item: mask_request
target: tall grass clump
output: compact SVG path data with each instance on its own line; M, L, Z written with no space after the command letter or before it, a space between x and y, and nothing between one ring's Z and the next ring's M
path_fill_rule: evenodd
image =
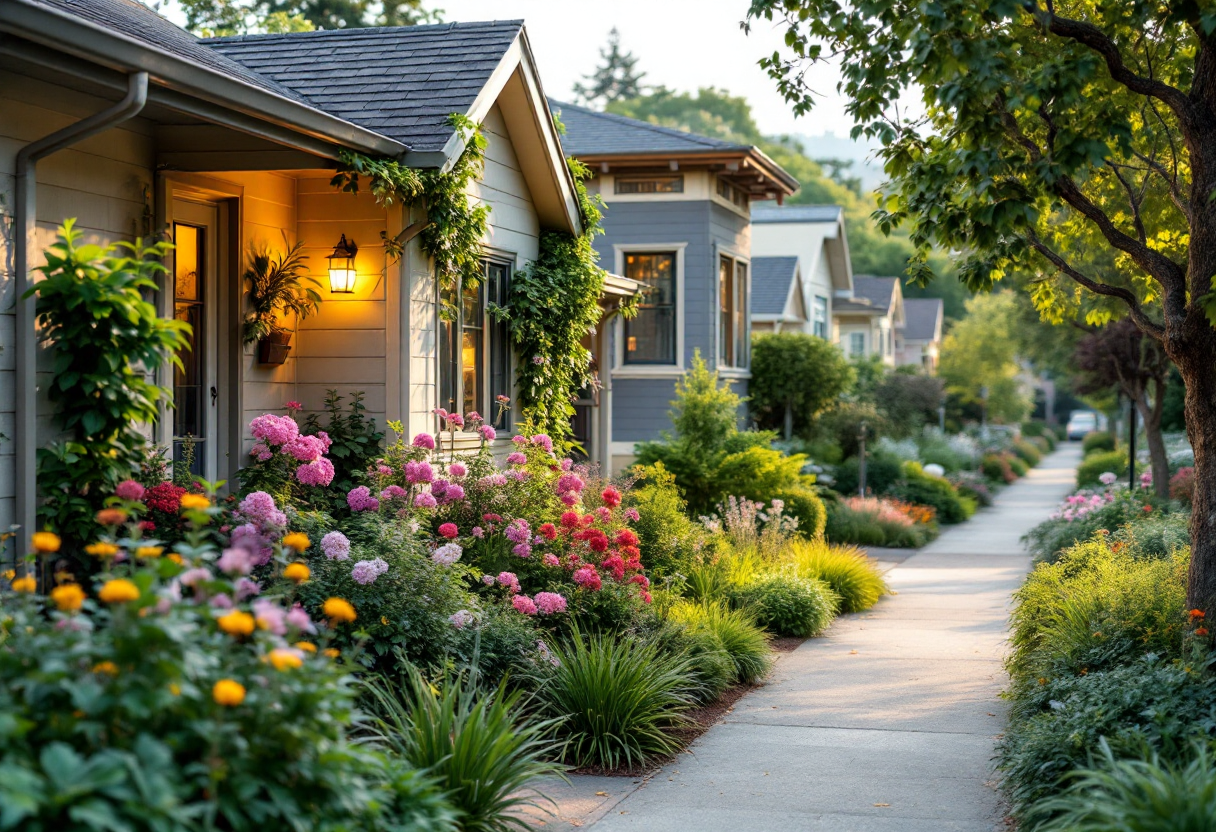
M876 565L857 547L846 545L832 545L824 540L798 541L790 546L785 559L800 577L818 579L826 583L840 599L840 613L854 613L868 609L874 605L882 595L889 591Z
M695 633L705 633L712 637L730 659L733 683L752 684L763 678L771 668L772 658L768 636L745 611L731 609L722 603L705 602L701 603L683 601L672 606L667 615L669 620L676 621Z
M554 719L563 759L574 766L600 766L611 769L639 767L658 757L676 752L680 742L670 731L685 724L684 711L694 702L689 659L666 655L656 644L614 635L585 635L575 629L569 640L552 648L553 666L538 672L536 704L541 714Z
M412 669L397 684L381 676L364 682L374 715L368 728L373 740L401 756L405 761L435 778L459 814L459 828L464 832L505 832L532 828L518 814L519 808L542 807L549 801L530 787L535 778L561 772L561 767L545 759L551 750L552 721L529 720L521 712L521 691L509 691L502 685L491 691L481 691L475 682L451 676L434 686Z
M839 599L827 584L817 579L803 578L788 572L763 574L732 593L732 602L735 607L744 609L754 616L758 624L777 635L806 638L818 635L830 625L839 607Z
M919 548L931 540L935 535L933 524L919 522L901 509L901 505L883 498L853 496L833 502L829 507L825 535L828 540L835 543L902 548Z

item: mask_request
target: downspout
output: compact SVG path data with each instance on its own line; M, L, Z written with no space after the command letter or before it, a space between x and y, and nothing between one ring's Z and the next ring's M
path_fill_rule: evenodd
M129 119L141 112L147 101L148 75L145 71L128 75L127 95L115 105L27 145L17 153L15 166L16 192L14 242L16 329L15 475L16 485L16 520L22 529L16 540L16 552L20 560L27 552L30 535L36 527L37 370L36 313L36 299L24 295L34 283L30 274L31 253L36 244L37 192L36 164L39 160Z

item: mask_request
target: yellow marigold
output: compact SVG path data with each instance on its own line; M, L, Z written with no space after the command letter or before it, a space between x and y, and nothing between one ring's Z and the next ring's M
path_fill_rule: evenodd
M343 599L335 597L331 597L323 604L323 611L326 616L336 623L341 623L352 622L357 619L356 612L353 606L347 601Z
M16 573L14 569L10 569L3 572L3 577L7 580L12 581L16 577Z
M104 558L109 558L114 556L119 552L119 548L115 543L104 541L99 541L85 546L86 553L95 557Z
M228 707L239 706L243 701L247 692L244 686L234 680L228 679L221 679L214 684L212 693L214 701L220 705Z
M337 659L340 655L340 651L335 648L326 648L322 653L327 657L333 659Z
M152 558L159 557L164 551L164 547L160 546L141 546L136 549L135 553L138 558Z
M299 562L294 562L285 567L283 573L284 577L298 584L308 580L310 576L310 569L306 564Z
M270 652L267 659L277 670L281 671L298 668L302 666L302 660L299 654L295 651L284 648L278 648Z
M180 498L180 506L181 510L199 510L208 508L212 505L209 498L203 495L186 493Z
M107 603L124 603L136 600L140 597L139 588L132 582L126 579L113 579L106 582L98 592L99 599Z
M173 552L166 556L171 561L179 565L184 564L184 560L181 555L175 552Z
M234 610L216 619L221 630L233 636L249 636L255 629L255 619L251 614L238 610Z
M36 591L37 585L36 579L32 575L27 575L12 581L12 589L17 592L24 593L32 593Z
M293 646L300 650L311 653L316 653L317 649L316 645L307 641L298 641Z
M61 540L59 536L50 532L36 532L31 537L31 544L33 549L40 553L51 553L58 552L61 546Z
M118 675L118 668L116 664L109 660L100 662L93 667L92 672L95 674L102 674L114 676Z
M127 512L117 508L106 508L97 512L95 519L99 524L107 526L116 526L126 521L128 517Z
M310 540L305 534L297 532L284 536L282 540L282 545L292 548L297 552L302 552L308 549L310 545Z
M51 597L59 610L67 612L76 611L80 609L86 596L82 588L76 584L64 584L51 590Z
M174 696L179 696L181 693L181 689L179 685L175 683L170 683L169 687L170 693Z

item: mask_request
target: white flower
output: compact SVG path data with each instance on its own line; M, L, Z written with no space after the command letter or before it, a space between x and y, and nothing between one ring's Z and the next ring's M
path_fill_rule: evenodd
M455 543L448 543L435 550L431 557L432 561L439 565L450 566L459 560L462 555L462 547Z

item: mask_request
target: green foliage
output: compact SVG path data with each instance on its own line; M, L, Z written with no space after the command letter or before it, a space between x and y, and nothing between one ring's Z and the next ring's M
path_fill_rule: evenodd
M1078 467L1076 479L1078 488L1092 487L1099 484L1101 474L1109 472L1113 473L1122 479L1127 476L1129 463L1128 454L1124 451L1097 451L1086 456Z
M892 489L901 476L902 469L899 462L883 456L876 456L866 459L866 489L868 493L885 494ZM846 460L835 468L832 487L841 494L850 496L858 494L860 485L860 461L854 457Z
M1018 440L1014 442L1012 447L1013 453L1026 464L1032 467L1038 465L1042 457L1042 453L1039 448L1030 442Z
M874 398L885 417L887 435L897 438L919 436L926 424L936 424L938 417L938 409L945 399L944 384L942 379L932 376L897 371L884 376L875 389Z
M669 730L684 723L683 713L692 702L690 660L662 656L657 645L613 635L585 636L576 630L569 641L552 647L556 664L537 673L536 707L543 715L556 719L562 759L575 766L600 766L611 769L636 769L661 756L675 752L679 743Z
M1007 462L1010 468L1017 477L1024 477L1029 471L1028 465L1016 456L1006 454Z
M953 327L943 341L938 375L946 382L947 390L964 404L978 406L984 402L983 391L988 390L987 405L988 419L995 422L1020 423L1030 411L1031 401L1018 377L1022 371L1018 363L1017 302L1013 293L1007 291L977 296L967 303L967 316Z
M1116 441L1114 435L1108 431L1091 431L1082 438L1082 449L1083 455L1087 457L1091 454L1097 452L1110 452L1116 450Z
M919 463L907 462L902 466L901 479L889 489L891 495L908 503L932 507L936 512L937 520L943 524L954 524L962 522L970 518L976 510L976 504L968 498L960 496L956 488L945 478L933 476L925 473Z
M798 533L802 538L811 539L822 537L826 523L827 512L823 501L816 490L810 486L779 488L774 494L774 499L780 499L784 504L784 513L798 521Z
M641 81L646 74L637 70L638 59L630 52L621 50L619 31L614 26L609 33L607 47L600 50L600 57L603 62L593 73L584 77L585 84L576 82L572 90L584 103L593 104L597 102L608 103L638 96L642 88Z
M1146 490L1130 491L1120 488L1111 493L1112 499L1102 505L1070 517L1064 516L1049 519L1030 530L1023 539L1036 562L1053 562L1068 548L1088 540L1099 532L1114 533L1133 523L1118 539L1129 544L1138 539L1143 529L1145 543L1134 547L1140 553L1149 556L1154 552L1164 555L1170 554L1174 548L1164 548L1167 542L1186 529L1187 515L1171 515L1169 504ZM1146 505L1150 507L1149 513L1144 510ZM1183 541L1189 543L1189 537L1184 537ZM1169 523L1170 529L1161 527Z
M1193 752L1180 761L1164 760L1154 751L1147 760L1118 760L1105 741L1100 741L1101 751L1094 767L1077 770L1069 775L1067 789L1062 794L1036 804L1028 819L1029 825L1040 832L1108 832L1113 829L1131 832L1202 832L1216 827L1216 765L1208 748L1202 743L1196 743Z
M160 404L171 397L170 391L153 383L144 368L157 368L169 361L180 367L176 352L185 346L189 326L183 322L159 317L155 305L143 295L157 291L157 277L166 271L160 261L171 249L170 244L119 243L110 247L81 244L82 235L71 218L58 231L57 242L45 251L46 264L36 269L44 276L25 295L37 297L36 312L41 338L53 344L52 378L44 388L54 410L53 420L65 439L38 450L37 477L42 499L38 509L39 521L55 528L67 540L66 553L75 553L91 532L92 516L115 486L138 470L147 442L138 427L158 422Z
M639 518L632 526L639 538L639 547L644 554L647 570L655 580L686 573L695 557L705 544L704 527L689 518L674 478L659 462L651 466L634 468L634 473L639 477L634 487L625 493L624 504L637 509Z
M243 329L243 341L249 343L287 329L279 323L280 316L292 315L300 322L318 311L322 298L316 290L305 285L306 282L320 288L320 283L314 278L305 276L306 270L304 263L308 258L302 252L305 243L301 240L276 257L272 255L268 246L255 247L249 254L250 264L241 278L248 289L248 301L250 309L245 318ZM284 231L284 245L288 244Z
M828 515L824 535L831 543L896 548L919 548L937 536L934 526L921 523L908 523L905 518L896 518L889 515L892 510L877 510L874 506L881 502L872 498L863 505L852 505L861 501L840 499L828 504Z
M732 603L754 615L757 623L780 636L811 637L819 634L829 626L839 608L840 600L827 584L817 579L799 577L790 573L773 573L763 575L732 592Z
M803 435L814 422L817 416L833 404L839 396L850 388L854 379L853 370L838 346L812 335L792 332L753 335L751 362L752 377L749 388L753 413L761 427L778 431L785 430L787 440L795 432Z
M331 30L379 26L402 26L441 21L439 11L423 9L421 0L385 0L372 4L364 0L179 0L186 15L186 28L202 37L269 33L308 32L320 28Z
M828 585L839 598L841 613L854 613L866 610L873 606L888 589L878 568L861 550L852 546L831 545L825 540L795 541L790 547L786 560L799 577L817 579Z
M1009 484L1015 481L1018 476L1011 467L1009 455L1001 453L990 453L984 455L981 461L981 470L985 478L992 482Z
M666 613L667 619L680 623L694 633L704 633L718 646L729 659L729 683L734 684L756 684L767 674L772 664L772 655L767 634L760 628L746 611L733 609L720 602L701 602L681 601L672 606Z
M457 812L461 832L523 832L532 826L518 813L523 809L542 806L548 801L532 788L535 779L561 773L561 767L545 761L550 749L548 735L553 723L529 719L523 712L522 692L509 690L502 684L492 691L481 690L474 679L469 681L450 676L434 685L413 668L396 681L382 677L364 682L375 716L369 729L376 742L436 779Z
M1111 544L1124 546L1134 557L1149 558L1169 558L1188 548L1190 544L1189 524L1191 516L1184 512L1171 513L1155 510L1146 516L1139 513L1135 520L1112 530Z
M885 417L872 402L860 401L842 401L835 407L821 416L815 428L816 437L833 447L839 449L840 459L846 459L858 456L860 449L860 435L864 424L868 449L872 450L872 444L876 438L889 433L889 425Z
M358 485L356 474L363 472L380 453L385 434L376 428L375 420L366 416L367 407L363 402L365 394L361 389L352 391L345 413L342 407L342 395L335 389L329 389L326 394L325 403L326 420L324 425L317 414L310 414L302 432L312 435L323 430L332 441L326 455L334 464L335 476L327 490L330 502L326 509L340 516L348 510L345 494Z

